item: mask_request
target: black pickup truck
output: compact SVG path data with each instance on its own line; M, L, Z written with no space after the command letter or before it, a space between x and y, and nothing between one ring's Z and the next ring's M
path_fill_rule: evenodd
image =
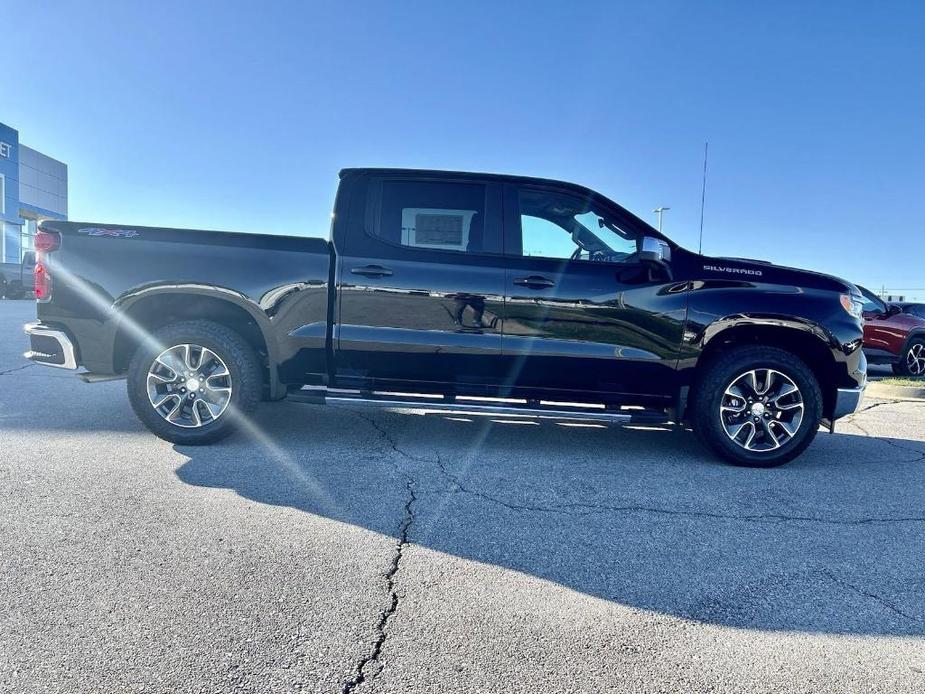
M592 190L565 182L505 175L390 169L347 169L341 172L329 241L310 238L66 222L44 222L37 237L36 289L38 321L25 327L32 340L28 357L41 364L84 370L86 382L126 376L130 403L141 420L158 436L179 444L204 444L225 437L264 400L295 399L314 403L351 401L365 405L453 409L476 413L518 412L541 416L637 422L687 422L710 449L732 463L751 466L779 465L795 457L810 444L819 427L858 409L867 378L862 348L861 295L852 284L829 276L742 259L707 257L684 250L625 209Z
M23 254L23 260L19 263L0 263L0 297L11 299L25 298L32 295L33 276L35 263L35 251L28 251Z

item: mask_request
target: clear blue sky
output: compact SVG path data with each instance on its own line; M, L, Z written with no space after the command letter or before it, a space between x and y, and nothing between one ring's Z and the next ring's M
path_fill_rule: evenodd
M813 2L738 3L648 2L182 2L60 2L53 0L5 0L4 5L4 76L0 120L20 130L20 141L69 163L71 219L324 235L340 167L378 165L498 171L567 179L596 188L648 220L655 206L668 205L664 231L684 245L697 249L703 143L710 140L704 251L754 257L831 272L868 285L925 288L925 3Z

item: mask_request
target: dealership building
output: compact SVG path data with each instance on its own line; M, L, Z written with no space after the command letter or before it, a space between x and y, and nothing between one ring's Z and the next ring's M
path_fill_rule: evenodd
M24 253L32 248L37 223L46 219L67 220L67 165L20 143L18 131L0 122L0 228L0 263L20 263Z

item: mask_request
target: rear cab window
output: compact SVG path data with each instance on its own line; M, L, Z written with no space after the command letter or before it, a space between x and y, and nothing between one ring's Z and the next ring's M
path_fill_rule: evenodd
M498 203L492 204L492 192L495 187L478 182L387 178L373 181L369 193L366 229L367 234L389 245L422 252L440 251L463 254L501 253L501 245Z

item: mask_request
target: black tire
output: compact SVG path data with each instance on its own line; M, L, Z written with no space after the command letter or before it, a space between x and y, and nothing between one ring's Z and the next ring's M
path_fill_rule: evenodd
M899 358L898 362L893 364L892 367L894 374L905 377L920 377L925 376L925 372L921 373L914 372L910 366L910 355L917 345L924 355L925 353L925 338L919 337L914 337L905 346Z
M793 354L778 348L757 346L743 346L730 349L704 365L693 393L690 417L695 434L706 447L729 463L747 467L775 467L785 464L800 455L815 438L822 415L823 402L819 384L813 373L805 363ZM732 440L724 428L720 409L725 391L740 376L753 369L774 369L790 379L799 389L803 404L803 418L794 434L776 449L765 451L750 451Z
M133 410L145 426L158 437L174 443L186 445L203 445L219 441L234 432L242 418L247 418L253 413L261 399L263 380L262 370L255 351L239 334L222 325L207 321L189 321L172 324L154 333L155 344L146 344L139 347L131 359L127 374L127 391ZM184 344L195 344L212 351L224 362L230 374L232 389L228 406L217 418L197 428L185 428L169 422L156 411L148 395L147 383L149 370L162 349Z

